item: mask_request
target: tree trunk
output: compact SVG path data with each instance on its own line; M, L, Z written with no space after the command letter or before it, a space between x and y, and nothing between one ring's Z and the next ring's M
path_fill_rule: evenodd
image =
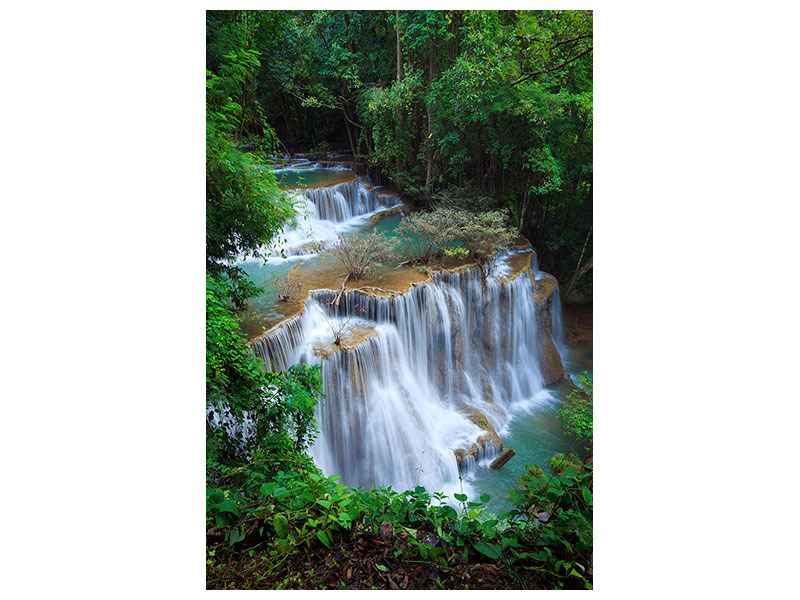
M343 106L340 111L342 111L347 133L350 146L353 155L357 160L358 155L354 144L353 135L352 136L350 125L349 125L345 109Z
M427 104L427 135L426 142L428 150L428 155L425 188L430 191L433 174L433 155L432 128L432 95L431 91L432 85L435 75L436 53L436 46L433 34L429 38L429 96Z
M402 56L400 36L399 10L395 10L396 42L396 81L399 83L402 79ZM396 109L396 128L395 139L396 141L400 139L400 133L402 129L402 114L400 105L398 105ZM398 172L402 170L401 153L399 149L396 158L396 171Z
M574 273L563 295L564 301L568 297L577 281L587 272L593 267L593 257L588 260L586 265L581 269L581 265L588 242L592 232L593 224L589 229Z

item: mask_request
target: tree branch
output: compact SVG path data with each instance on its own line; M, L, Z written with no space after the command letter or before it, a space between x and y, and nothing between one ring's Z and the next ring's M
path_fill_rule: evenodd
M591 47L574 57L560 64L550 68L541 70L533 73L527 74L525 76L521 77L508 86L511 87L529 79L537 75L553 71L565 66L570 63L578 59L592 51L594 49Z
M555 48L563 44L564 44L584 39L593 37L593 34L589 33L591 34L586 34L582 35L572 38L560 41L555 44L554 44L553 48Z

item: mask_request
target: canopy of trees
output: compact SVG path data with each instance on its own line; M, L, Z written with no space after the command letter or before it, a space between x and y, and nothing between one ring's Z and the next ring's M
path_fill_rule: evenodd
M333 148L348 151L378 168L415 202L424 205L454 194L474 203L477 198L483 209L508 208L519 231L531 240L540 255L540 264L566 281L572 276L583 250L585 264L591 255L592 186L592 11L382 11L277 11L208 13L208 69L220 69L233 58L241 62L241 123L238 134L259 134L259 116L271 124L288 152ZM237 35L239 46L253 49L234 56L229 46Z

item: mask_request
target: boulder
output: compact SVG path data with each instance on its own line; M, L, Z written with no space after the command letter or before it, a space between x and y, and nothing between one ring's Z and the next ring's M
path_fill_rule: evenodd
M564 375L564 371L560 356L552 340L549 336L542 336L539 341L537 350L539 366L546 385L552 384L562 379Z
M552 316L551 312L553 291L558 288L558 282L553 276L543 272L540 280L534 280L533 271L530 271L530 278L534 285L534 302L536 311L538 344L537 345L537 355L540 368L545 384L549 385L562 379L564 375L564 368L559 354L552 339Z
M503 449L503 442L487 417L482 411L474 408L470 408L465 411L467 418L479 427L486 432L478 437L476 443L473 443L469 450L459 448L453 451L460 470L469 456L476 460L487 451L487 447L494 445L498 446L501 452Z

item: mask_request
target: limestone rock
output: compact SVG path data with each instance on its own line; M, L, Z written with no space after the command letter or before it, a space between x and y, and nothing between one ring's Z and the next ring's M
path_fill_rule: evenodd
M542 336L539 341L538 349L538 360L540 369L546 385L549 385L562 379L564 375L563 365L557 350L552 340L549 336Z
M477 460L486 454L488 448L496 445L501 453L504 446L502 441L486 415L481 411L470 407L466 412L467 418L479 427L486 432L478 437L476 443L473 443L469 450L458 448L454 452L459 468L463 467L468 458Z

